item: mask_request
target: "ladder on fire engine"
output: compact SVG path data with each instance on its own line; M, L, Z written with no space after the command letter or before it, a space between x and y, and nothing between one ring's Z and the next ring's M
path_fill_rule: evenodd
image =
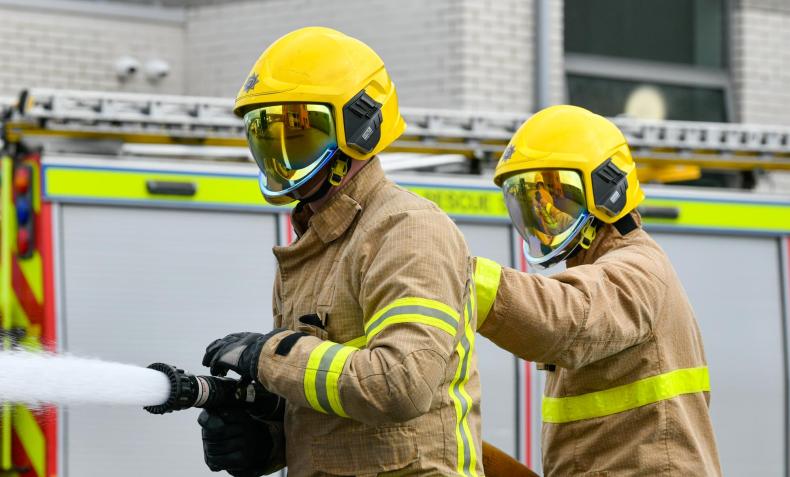
M8 138L30 137L107 140L128 143L246 147L243 124L232 112L232 100L217 98L36 89L22 93L6 124ZM624 133L639 164L656 168L687 167L715 169L754 170L790 170L790 128L739 124L677 121L653 121L619 117L612 119ZM387 151L432 154L459 154L470 158L495 160L505 147L512 135L529 115L523 114L489 113L407 108L401 109L408 126L406 132Z

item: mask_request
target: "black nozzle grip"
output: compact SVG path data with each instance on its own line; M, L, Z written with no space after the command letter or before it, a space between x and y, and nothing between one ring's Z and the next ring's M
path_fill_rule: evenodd
M188 374L184 371L173 366L162 363L153 363L147 367L162 372L168 379L170 383L170 393L167 400L163 403L159 405L149 406L143 408L152 414L163 414L193 407L198 397L198 383L195 376Z
M147 367L162 372L168 379L170 383L170 394L164 403L152 406L146 406L144 409L153 414L162 414L194 407L210 409L245 409L251 414L262 419L282 419L284 411L285 402L281 397L270 392L257 382L247 382L225 377L205 376L195 376L173 366L162 363L153 363Z

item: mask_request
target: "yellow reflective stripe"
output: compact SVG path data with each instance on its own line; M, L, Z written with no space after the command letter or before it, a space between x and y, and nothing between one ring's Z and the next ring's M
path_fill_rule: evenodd
M500 189L492 187L488 189L457 187L450 188L444 187L435 187L406 184L405 187L412 192L434 202L444 211L450 215L474 216L478 217L507 219L509 214Z
M343 343L343 345L360 349L365 347L367 342L367 336L363 335Z
M472 329L469 319L473 304L473 299L470 295L470 300L464 310L464 331L455 349L459 359L459 363L448 391L456 412L456 422L455 426L457 459L457 474L469 477L477 477L476 467L477 463L475 444L468 421L468 417L473 405L473 400L466 390L465 385L471 375L471 357L473 353L475 335Z
M394 324L403 323L419 323L434 327L446 332L454 337L456 333L459 320L459 314L446 304L430 299L409 297L395 300L377 312L365 325L365 332L368 341L387 327Z
M14 410L13 425L26 454L30 461L35 471L37 476L45 476L46 447L46 442L44 434L34 416L28 409L22 406L15 406Z
M323 408L318 401L315 384L319 368L320 361L325 353L334 343L326 341L318 345L310 354L308 360L304 378L304 387L305 395L309 405L314 409L326 413L329 411Z
M463 423L465 414L468 410L468 405L460 391L460 383L463 379L462 375L462 365L466 355L466 351L460 341L456 347L456 352L459 357L459 364L456 370L453 380L450 384L449 389L449 394L455 408L456 420L455 427L457 459L457 471L459 475L469 475L465 470L467 459L471 460L469 449L469 444Z
M13 174L13 159L7 155L3 155L0 162L2 168L0 194L0 209L3 213L3 220L0 229L0 330L8 330L12 328L12 274L11 266L12 256L12 241L15 233L12 219L14 207L12 182ZM6 469L11 467L12 461L11 436L12 408L10 403L0 403L0 468ZM9 349L11 345L10 337L7 333L1 338L2 350Z
M391 317L383 320L379 326L369 332L367 339L369 340L379 333L387 327L395 324L410 323L419 323L437 328L453 336L455 335L456 329L445 322L438 319L416 314L405 314Z
M477 306L477 329L479 329L485 321L494 303L501 279L501 265L491 260L481 257L477 257L474 275L474 282L476 290Z
M719 201L715 199L709 200L696 200L648 198L639 207L665 207L676 208L680 211L677 219L645 218L644 224L687 228L737 230L756 230L783 233L787 233L790 228L790 207L782 203L769 204L756 202Z
M328 341L320 343L310 354L304 378L304 388L306 399L311 408L327 414L332 413L344 417L348 417L342 405L339 394L338 382L346 363L353 352L357 351L356 348L342 345Z
M30 328L31 324L30 320L20 302L15 292L13 290L10 294L10 299L12 306L12 310L11 315L13 326L18 328L22 328L26 330Z
M18 262L20 269L32 292L37 302L42 303L43 301L43 279L42 270L43 272L41 257L39 251L34 251L31 257L27 259L20 259Z
M48 198L136 201L156 200L177 203L192 203L262 207L267 206L261 199L256 176L206 175L160 171L136 171L113 169L95 169L53 165L45 167L46 187L45 193ZM146 185L148 181L164 181L187 182L195 184L195 194L191 196L161 195L151 194Z
M601 391L581 395L560 398L544 397L542 411L544 423L563 423L606 416L676 397L680 395L710 391L709 373L707 367L698 367L676 370L639 380L632 383Z
M32 324L24 309L18 299L17 295L12 291L10 294L11 309L12 309L11 317L12 327L21 328L25 330L25 335L19 343L25 350L35 351L39 351L44 348L40 340L41 332L41 324Z
M367 332L373 323L379 319L384 315L389 313L394 308L412 306L434 309L449 315L457 324L459 317L458 312L449 306L441 302L432 299L413 297L403 297L395 300L375 313L373 317L367 322L365 328Z
M97 169L58 165L44 166L46 189L43 194L48 198L132 201L149 200L247 206L268 207L261 199L256 176L243 177L150 171L132 171L124 169ZM720 230L755 230L776 233L790 233L790 205L784 202L769 203L750 201L648 197L641 206L671 207L680 209L679 216L675 219L644 218L645 224L684 228ZM434 202L450 215L508 220L508 211L498 188L482 189L459 187L450 188L411 184L401 184L407 189ZM145 188L145 180L188 181L196 184L196 194L191 197L167 196L152 196ZM245 141L209 139L205 145L231 143L247 146ZM159 140L152 136L140 136L138 140L147 139L147 142L172 142L174 138L164 137ZM83 133L88 136L107 138L106 133ZM80 132L68 132L72 136Z
M470 296L466 310L468 310L465 328L466 337L470 345L469 355L470 365L471 367L471 359L475 352L475 342L476 336L475 329L472 325L472 312L476 313L477 305L476 285L472 282ZM479 477L476 471L477 459L475 441L472 437L472 433L467 419L464 419L464 427L469 437L470 441L471 461L470 466L473 477ZM474 400L467 392L464 385L462 391L472 405ZM467 382L471 374L471 370L467 370L465 382Z
M472 358L474 351L475 334L469 322L465 328L466 339L469 344L469 349L466 358L467 362L466 371L464 374L464 378L461 383L460 388L461 393L468 402L470 406L462 420L462 426L469 443L470 458L469 463L469 471L473 477L478 477L476 470L477 460L475 444L469 423L468 416L474 404L472 397L467 391L465 386L469 379L471 374Z
M346 362L356 349L351 347L346 347L342 346L335 356L331 363L330 367L327 373L326 384L326 394L331 408L334 413L342 417L349 417L343 408L340 398L338 385L339 379L343 371Z

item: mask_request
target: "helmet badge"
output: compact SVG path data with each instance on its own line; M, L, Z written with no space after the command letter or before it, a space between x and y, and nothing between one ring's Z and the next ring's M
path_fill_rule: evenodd
M504 151L500 159L500 163L503 164L509 160L512 156L515 151L515 146L511 144L507 146L507 147Z
M245 93L250 92L248 91L253 90L258 83L259 81L259 77L257 73L252 73L246 80L244 85L244 89Z

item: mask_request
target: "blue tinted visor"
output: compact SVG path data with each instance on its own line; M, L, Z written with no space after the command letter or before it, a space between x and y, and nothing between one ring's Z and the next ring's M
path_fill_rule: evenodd
M530 170L518 173L506 178L502 185L505 201L513 224L523 238L525 255L529 264L545 266L555 263L568 255L577 244L580 232L592 218L587 208L582 177L577 170Z
M331 160L338 148L335 125L331 107L323 104L293 103L267 105L248 111L244 116L245 127L249 146L254 159L262 174L260 185L263 193L270 196L281 196L293 191L307 182Z

